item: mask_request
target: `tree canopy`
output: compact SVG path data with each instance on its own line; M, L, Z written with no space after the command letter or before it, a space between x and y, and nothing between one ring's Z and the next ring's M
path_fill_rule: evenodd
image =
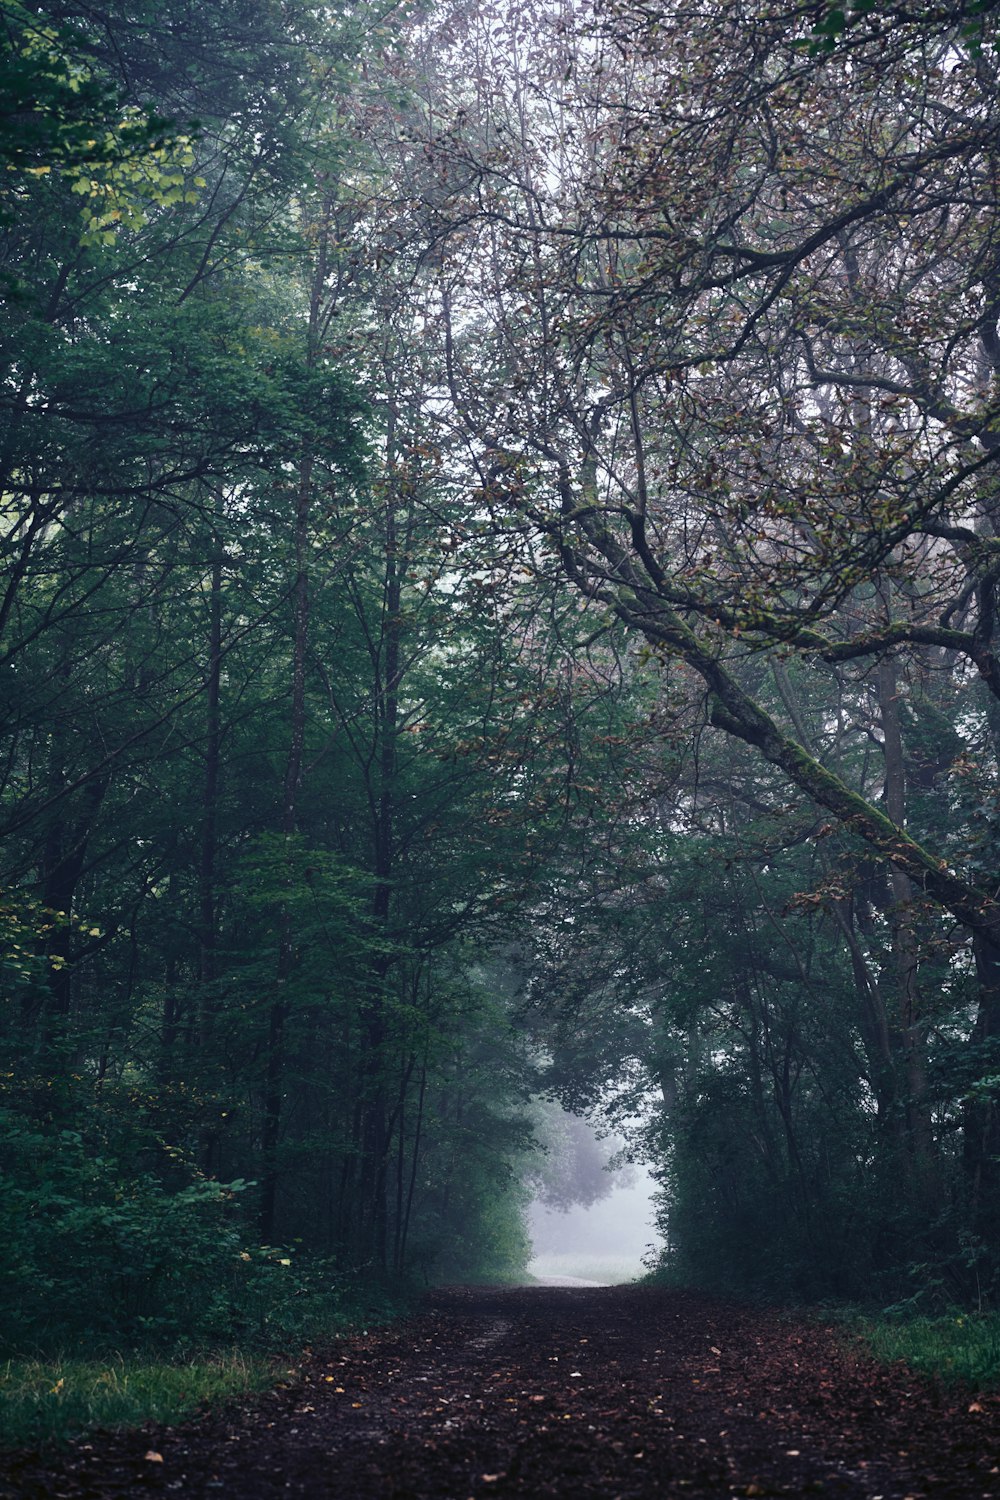
M1000 780L998 66L994 6L795 8L760 0L687 4L324 6L304 0L82 5L3 2L0 133L0 475L0 801L4 1036L0 1216L15 1252L3 1270L22 1342L78 1329L80 1284L99 1283L101 1336L171 1338L283 1313L282 1277L516 1275L528 1255L523 1208L537 1160L539 1097L601 1116L657 1174L670 1273L780 1296L987 1298L1000 1275L1000 919L995 874Z

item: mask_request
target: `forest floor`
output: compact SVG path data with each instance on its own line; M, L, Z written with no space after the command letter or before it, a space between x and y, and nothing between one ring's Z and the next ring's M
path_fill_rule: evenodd
M543 1286L511 1289L451 1289L433 1293L417 1317L310 1352L283 1384L263 1397L180 1426L92 1436L60 1454L11 1454L0 1466L0 1498L169 1496L246 1500L309 1497L463 1500L510 1497L793 1496L913 1498L1000 1496L1000 1396L948 1390L897 1367L880 1367L840 1333L780 1314L723 1303L695 1294L640 1287L581 1288Z

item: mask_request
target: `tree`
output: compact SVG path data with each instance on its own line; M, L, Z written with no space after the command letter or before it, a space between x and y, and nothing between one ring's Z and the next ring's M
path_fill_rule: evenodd
M32 1129L101 1132L120 1089L135 1089L163 1151L150 1168L165 1196L203 1180L244 1185L218 1209L272 1248L291 1239L343 1268L398 1272L433 1252L442 1224L463 1232L448 1266L513 1263L525 1253L515 1170L530 1133L522 1109L536 1066L511 1024L512 998L481 975L556 837L574 784L568 692L551 687L554 648L539 624L537 587L528 576L508 595L509 563L483 570L475 530L463 522L452 451L439 441L435 376L406 333L410 242L396 244L392 273L376 265L379 175L369 143L348 140L347 117L382 107L381 85L342 93L359 31L306 7L230 6L206 16L183 4L170 9L61 7L50 28L70 78L93 76L116 143L121 115L174 120L160 142L83 161L52 146L48 172L24 169L23 214L7 228L8 266L49 290L12 305L5 331L34 361L12 366L8 384L6 668L14 688L3 732L2 798L11 932L31 936L5 991L18 1108ZM139 1139L119 1131L107 1191L131 1194ZM79 1087L49 1089L72 1071Z
M724 14L711 5L649 17L626 6L575 16L528 6L503 19L454 8L435 39L452 60L450 80L428 93L424 141L437 170L416 190L432 223L452 421L466 434L478 480L473 504L490 509L500 527L522 524L526 551L542 548L589 604L595 633L615 617L650 644L668 682L699 681L711 724L768 761L782 781L869 850L892 943L876 985L856 946L861 897L846 920L858 986L879 997L870 1018L902 1104L907 1148L933 1172L923 1067L930 1019L921 967L921 930L959 923L979 989L974 1019L960 987L955 1017L981 1083L963 1105L969 1220L985 1242L995 1239L997 1120L989 1084L998 1025L998 907L956 825L920 815L920 766L906 763L904 719L915 738L936 697L925 685L948 676L970 706L934 777L985 749L992 785L994 746L983 735L996 716L994 531L997 319L993 223L997 130L994 41L987 27L972 52L955 46L962 16L866 19L832 55L812 47L810 28L763 4ZM881 709L866 725L884 769L874 782L828 749L831 712L851 678L871 681ZM761 691L761 660L784 672L793 658L822 701L814 746L791 697Z

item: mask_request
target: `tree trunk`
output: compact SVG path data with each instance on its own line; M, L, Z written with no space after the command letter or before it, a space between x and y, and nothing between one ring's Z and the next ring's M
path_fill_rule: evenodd
M287 907L280 915L275 998L269 1010L261 1140L261 1162L260 1235L264 1245L274 1241L280 1169L278 1156L282 1121L285 1031L291 1008L287 991L292 976L294 935ZM308 562L309 528L312 488L312 461L307 455L300 466L295 523L295 546L294 627L289 747L283 789L282 832L290 841L297 829L298 796L301 783L305 734L305 676L310 602Z
M967 1094L963 1104L963 1159L972 1227L974 1232L996 1257L1000 1239L1000 1111L992 1088L979 1096L974 1092ZM974 947L979 990L979 1005L970 1045L983 1050L976 1066L979 1073L995 1074L1000 1053L1000 947L977 936Z
M310 529L313 495L314 455L306 448L300 460L296 496L294 532L293 639L289 746L284 776L281 831L290 842L298 828L298 805L303 773L306 717L306 665L309 639L310 593ZM282 1124L285 1033L291 1010L288 990L293 968L293 935L290 916L286 909L280 916L275 998L269 1012L261 1142L260 1232L263 1243L270 1243L274 1235L280 1170L278 1157ZM319 351L327 277L332 208L332 198L323 204L311 287L306 356L306 369L313 368Z
M914 924L914 890L909 874L890 862L889 881L893 904L889 917L893 942L896 1031L901 1045L905 1095L906 1143L919 1179L926 1189L932 1189L936 1154L928 1094L925 1049L926 1024L923 1019L918 980L918 944ZM879 665L878 689L883 736L885 775L884 799L888 815L900 829L905 825L906 794L897 682L894 662L886 655Z

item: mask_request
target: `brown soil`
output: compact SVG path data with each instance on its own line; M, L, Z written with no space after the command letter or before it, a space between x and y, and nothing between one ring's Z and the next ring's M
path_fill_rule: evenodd
M943 1391L897 1367L882 1370L828 1329L694 1295L634 1288L574 1289L533 1287L513 1290L454 1289L433 1294L425 1311L411 1320L310 1355L287 1383L252 1404L175 1428L97 1436L56 1459L20 1454L0 1474L1 1497L94 1497L165 1495L251 1500L291 1497L389 1497L393 1500L535 1497L771 1496L1000 1497L1000 1397Z

